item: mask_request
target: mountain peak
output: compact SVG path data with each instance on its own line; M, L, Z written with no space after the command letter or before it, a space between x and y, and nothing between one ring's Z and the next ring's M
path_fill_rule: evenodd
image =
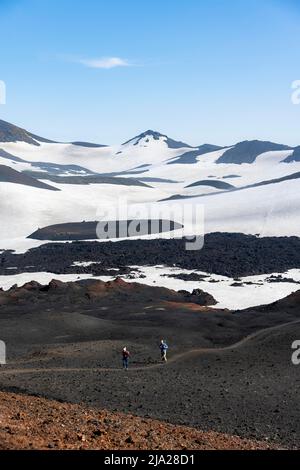
M148 129L148 130L129 140L122 144L123 145L133 144L135 146L139 145L140 143L147 144L151 141L149 140L152 139L155 141L164 141L169 148L171 149L188 148L192 148L191 146L183 142L174 140L170 138L166 135L154 130Z
M147 137L153 137L154 139L158 139L162 137L167 137L167 136L160 133L160 132L149 129L148 130L140 134L138 137L142 138Z
M23 142L40 147L40 143L57 143L53 141L36 135L26 130L8 122L0 119L0 142L5 143L14 142Z
M288 146L267 141L253 140L246 140L239 143L225 151L221 157L217 161L217 163L236 164L241 164L245 163L250 164L255 162L257 157L262 154L267 152L276 151L280 151L291 150L291 147Z
M25 130L12 124L2 120L0 120L0 142L17 142L19 141L24 142L35 145L39 146L39 143L34 140L32 135Z
M167 136L165 135L163 135L159 132L158 132L150 129L132 138L124 143L122 144L125 145L133 143L135 145L137 145L141 140L146 139L152 138L155 140L159 140L162 138L167 138Z

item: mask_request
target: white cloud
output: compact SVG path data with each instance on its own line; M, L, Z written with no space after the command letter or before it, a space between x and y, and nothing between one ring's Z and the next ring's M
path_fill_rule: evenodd
M80 63L88 67L93 68L105 69L109 69L117 67L127 67L132 65L125 59L124 59L117 57L102 57L104 58L86 59L82 59L78 61Z

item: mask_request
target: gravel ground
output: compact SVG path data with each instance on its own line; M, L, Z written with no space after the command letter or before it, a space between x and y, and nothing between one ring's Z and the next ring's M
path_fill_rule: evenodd
M93 299L86 299L86 284L53 285L42 291L21 289L12 290L13 300L0 307L0 336L7 342L8 364L0 369L0 389L9 392L20 392L87 406L96 409L104 409L119 413L129 413L145 418L157 419L176 425L183 425L207 432L212 431L291 448L300 448L299 368L291 363L292 342L300 338L300 291L271 305L235 312L213 310L190 303L186 305L179 296L177 302L163 299L173 298L174 294L161 289L117 282L107 284L99 283L90 285L89 292L93 292ZM160 365L158 343L163 336L169 343L169 363ZM120 363L122 346L127 346L132 354L129 372L123 371Z

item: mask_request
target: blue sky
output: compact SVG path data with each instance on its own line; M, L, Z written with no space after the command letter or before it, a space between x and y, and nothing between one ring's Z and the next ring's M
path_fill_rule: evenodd
M227 145L237 141L256 138L276 141L293 145L300 144L300 107L291 103L291 83L300 79L300 10L299 1L286 0L178 0L34 0L0 0L0 80L5 81L7 88L7 104L0 106L0 117L44 136L62 141L85 140L101 143L117 143L150 128L196 145L206 142Z

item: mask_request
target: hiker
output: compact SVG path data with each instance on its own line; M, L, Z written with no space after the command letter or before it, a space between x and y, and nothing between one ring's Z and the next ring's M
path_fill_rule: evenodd
M126 347L124 347L122 353L123 363L123 367L126 371L128 369L129 361L130 354Z
M163 340L161 340L160 347L161 355L161 359L163 362L167 362L167 351L168 347L167 343Z

